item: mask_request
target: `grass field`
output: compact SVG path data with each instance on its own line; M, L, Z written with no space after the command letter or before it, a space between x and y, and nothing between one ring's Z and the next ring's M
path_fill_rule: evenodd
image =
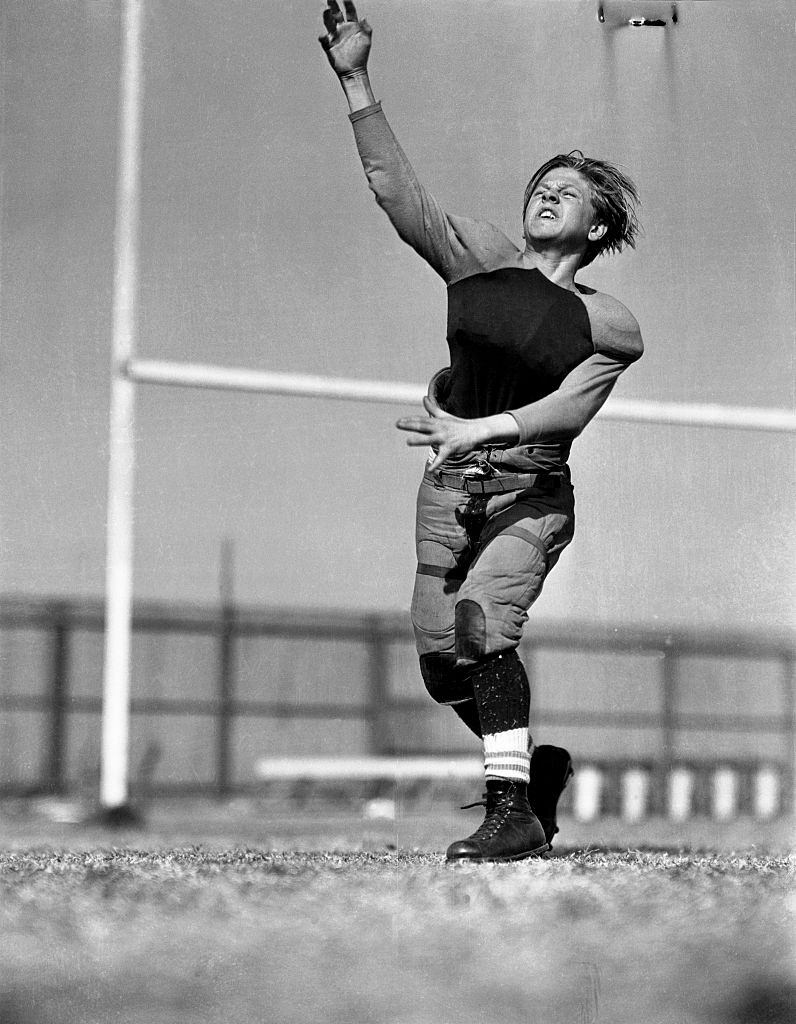
M400 805L396 820L367 818L358 806L305 805L300 813L254 800L226 804L161 804L151 807L146 828L115 833L52 820L53 816L20 804L0 808L5 851L0 857L0 1022L6 1024L72 1024L76 1022L247 1022L362 1024L704 1024L783 1024L794 1020L793 871L789 823L716 825L699 820L676 830L662 821L632 828L613 820L586 827L565 820L554 857L520 864L447 867L438 850L476 824L479 813L440 808L438 816Z

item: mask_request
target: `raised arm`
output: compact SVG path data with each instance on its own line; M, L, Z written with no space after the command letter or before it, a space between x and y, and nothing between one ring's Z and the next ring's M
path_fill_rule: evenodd
M374 97L367 66L371 45L372 30L365 19L359 19L352 0L329 0L323 15L326 34L320 37L321 44L346 96L360 157L371 189L401 238L423 257L447 282L496 267L518 251L515 245L497 228L487 223L447 214L433 196L421 185Z

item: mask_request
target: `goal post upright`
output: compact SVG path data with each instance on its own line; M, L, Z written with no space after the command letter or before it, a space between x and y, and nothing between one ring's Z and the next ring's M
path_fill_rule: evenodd
M100 779L100 813L113 821L135 816L129 806L130 665L132 626L134 443L135 409L135 383L125 372L134 351L138 273L138 248L140 193L140 134L142 79L141 45L143 0L123 0L114 254L109 452L106 535L105 624Z

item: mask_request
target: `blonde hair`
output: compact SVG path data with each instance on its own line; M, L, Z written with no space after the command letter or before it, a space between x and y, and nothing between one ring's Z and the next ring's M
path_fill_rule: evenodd
M580 265L584 266L603 253L619 253L626 246L633 248L641 228L637 215L640 200L634 183L613 164L597 159L585 157L581 150L574 150L566 154L560 154L550 159L533 174L525 191L523 207L523 219L532 194L539 181L551 170L558 167L566 167L576 170L586 178L590 186L591 199L598 223L605 225L606 231L602 238L589 244Z

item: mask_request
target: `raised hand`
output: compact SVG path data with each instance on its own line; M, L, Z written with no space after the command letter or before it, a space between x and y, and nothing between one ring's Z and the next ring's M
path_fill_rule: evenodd
M341 79L364 74L366 70L371 44L372 29L364 18L359 20L353 0L343 0L342 8L339 0L328 0L327 6L323 13L323 18L326 34L320 36L319 40L334 71Z

